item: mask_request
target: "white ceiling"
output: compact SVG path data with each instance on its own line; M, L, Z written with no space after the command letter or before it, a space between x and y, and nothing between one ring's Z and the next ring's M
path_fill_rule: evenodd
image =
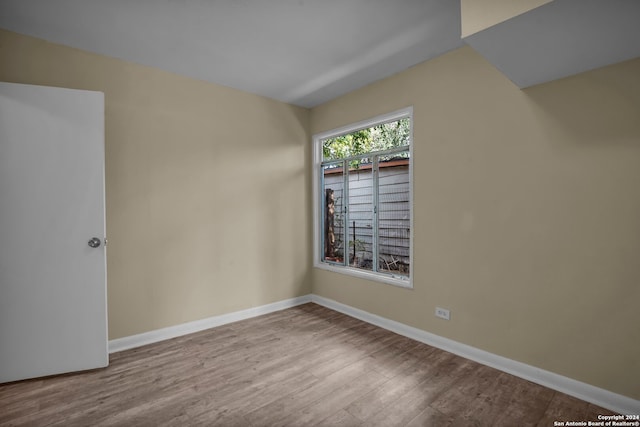
M556 0L465 38L465 42L481 54L520 88L524 88L640 56L640 0Z
M0 27L54 42L220 84L306 107L312 107L460 46L460 1L454 0L0 0Z
M306 107L312 107L468 43L520 87L526 87L640 56L640 0L556 0L460 40L460 0L0 0L0 27L66 45L158 68Z

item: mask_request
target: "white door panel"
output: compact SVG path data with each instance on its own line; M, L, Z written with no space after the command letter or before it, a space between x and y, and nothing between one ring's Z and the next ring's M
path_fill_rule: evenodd
M106 297L106 251L103 244L92 249L87 243L94 236L104 241L105 231L104 206L104 97L102 93L49 87L0 83L0 383L9 381L100 367L108 365Z

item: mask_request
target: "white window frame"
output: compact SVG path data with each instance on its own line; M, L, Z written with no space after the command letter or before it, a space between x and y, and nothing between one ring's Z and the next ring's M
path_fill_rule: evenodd
M402 109L328 131L316 134L312 136L313 152L313 245L314 267L360 278L411 289L413 288L414 265L415 265L413 252L414 240L413 186L413 106ZM321 166L323 159L322 140L335 137L378 125L384 123L391 122L408 117L410 121L409 150L409 191L410 225L409 242L410 264L409 277L378 272L374 272L351 267L347 265L338 265L322 261L322 238L321 233L323 221L323 205L322 200L323 192L319 192L322 180L321 173Z

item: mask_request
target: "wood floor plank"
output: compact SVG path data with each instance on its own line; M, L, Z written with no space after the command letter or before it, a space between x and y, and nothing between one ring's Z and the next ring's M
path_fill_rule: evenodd
M387 380L384 376L376 372L368 371L363 375L352 381L336 389L307 406L300 411L292 413L280 421L285 425L306 426L315 424L320 420L335 412L343 409L352 402L358 398Z
M417 416L424 411L435 398L450 388L457 379L443 373L439 373L432 376L404 394L390 404L370 416L364 421L364 425L369 426L403 426L409 423Z
M598 421L598 415L616 415L616 413L604 408L597 406L598 405L589 404L584 418L588 421Z
M483 391L495 389L498 385L498 378L501 372L487 366L477 365L466 375L456 379L452 387L433 401L430 406L447 415L456 416L464 412L475 399L480 396Z
M453 417L453 424L488 426L512 426L515 420L519 420L518 425L523 427L536 426L538 420L542 418L554 394L552 390L520 379L505 373L499 373L496 386L481 391L477 397L467 404L463 411Z
M581 420L612 412L498 371L317 305L312 303L110 355L110 366L102 369L0 385L0 426L54 426L58 427L91 426L241 426L245 427L318 425L322 426L519 425L551 426L555 420Z
M451 417L446 415L431 407L427 407L408 423L405 427L418 427L427 426L448 427L454 425L455 421ZM469 426L474 424L463 424L461 425Z
M246 419L253 425L272 425L294 413L299 411L346 385L356 382L372 373L363 362L356 362L345 367L322 379L312 386L293 395L285 396L269 404L255 410L246 415Z
M555 421L561 422L572 421L587 421L586 416L589 403L568 395L562 393L554 392L553 396L544 414L538 422L537 426L542 427L553 426Z
M616 415L616 413L604 408L589 403L568 395L554 391L554 396L543 416L536 425L539 427L553 426L556 421L561 422L574 421L593 422L600 421L597 415Z
M348 412L343 409L324 419L319 421L314 425L324 427L328 426L335 427L354 427L362 425L361 421L357 419Z
M405 397L408 393L433 376L437 374L439 367L447 359L456 357L449 353L441 352L438 359L433 358L429 364L422 363L416 366L410 366L405 371L390 379L379 387L371 391L347 407L347 411L361 421L365 421L373 415L378 413L395 402Z

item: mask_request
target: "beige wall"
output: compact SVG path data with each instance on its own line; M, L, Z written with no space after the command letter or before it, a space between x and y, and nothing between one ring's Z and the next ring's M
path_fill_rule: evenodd
M0 80L4 81L104 91L106 106L106 203L107 207L109 336L113 339L273 302L310 293L309 264L310 230L308 189L311 183L304 163L308 157L308 111L261 97L110 58L89 53L0 30Z
M470 35L483 30L550 2L553 0L461 0L461 29L462 37L466 37Z
M471 49L464 47L311 110L311 133L324 131L411 105L414 109L414 290L409 290L313 269L313 293L527 364L538 367L636 399L640 398L640 330L638 316L640 291L640 59L521 91ZM433 317L435 305L451 309L449 322Z

